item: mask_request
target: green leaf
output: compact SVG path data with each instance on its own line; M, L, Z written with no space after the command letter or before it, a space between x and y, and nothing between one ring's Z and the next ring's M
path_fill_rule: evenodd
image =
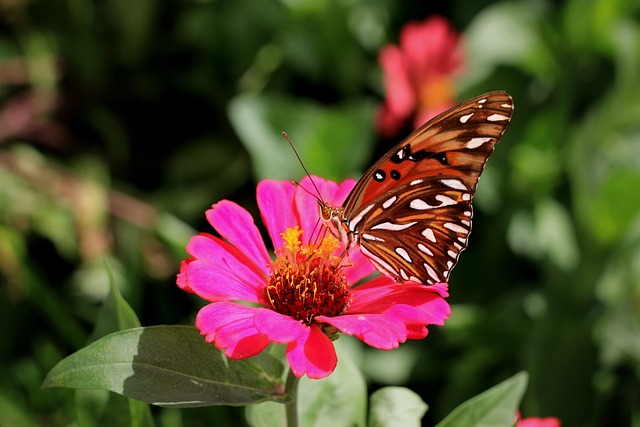
M111 393L106 390L78 390L75 397L76 413L76 419L77 425L81 427L112 426L152 427L154 424L149 405L117 394Z
M82 349L58 363L49 373L45 379L43 387L66 387L78 389L100 389L109 390L145 402L160 406L183 407L194 407L216 405L239 405L269 400L282 401L286 399L281 378L283 368L281 364L269 355L265 353L244 361L230 361L211 344L206 343L195 328L184 326L154 326L131 329L111 334Z
M111 425L145 427L153 427L153 420L149 406L143 402L138 401L103 390L76 390L75 397L77 412L77 421L80 426L94 427L102 425L106 426ZM110 333L137 327L140 327L140 323L134 311L122 296L114 279L112 270L105 259L106 268L108 273L110 285L110 293L99 313L94 330L88 342L93 342Z
M532 216L528 212L517 213L513 218L509 228L509 242L514 251L528 255L535 259L545 256L549 261L565 271L570 271L575 269L580 259L580 255L574 229L574 225L566 208L552 199L548 198L537 203Z
M639 220L640 194L640 173L636 170L625 170L621 169L613 170L603 179L591 200L590 212L591 224L593 225L592 232L604 242L610 242L625 237L632 225Z
M401 425L404 426L421 426L421 420L428 408L421 398L415 393L407 388L399 387L386 387L376 391L372 394L370 399L369 420L369 427L389 427Z
M336 180L355 174L359 175L363 167L369 159L373 144L373 104L367 100L329 107L299 99L250 95L241 95L232 101L229 108L229 116L238 136L251 155L255 172L259 178L284 179L300 178L304 172L296 160L293 152L280 133L286 131L296 147L302 159L306 162L310 173Z
M466 427L470 426L479 427L513 427L515 420L515 416L526 388L529 376L524 372L520 372L511 378L472 398L463 403L453 410L437 427Z
M140 322L134 311L122 296L114 280L112 271L108 265L106 267L109 274L110 292L105 302L98 315L95 328L88 342L92 342L110 333L123 330L140 327Z
M476 15L465 31L467 59L470 71L462 77L460 84L462 88L467 88L485 79L497 66L504 65L518 66L540 75L547 75L555 69L554 59L539 32L539 24L544 18L544 8L530 3L510 2L499 2L483 9L481 13ZM509 34L509 37L496 37L495 34Z
M299 404L298 408L301 425L310 426L328 426L335 425L364 426L366 418L367 392L366 383L358 367L352 361L347 343L344 337L335 342L339 362L336 369L332 375L321 380L311 380L307 378L301 379L299 386Z
M249 405L246 407L245 414L247 421L251 427L257 427L286 426L286 421L285 406L279 403L271 402L264 402L262 403Z
M301 379L298 385L298 410L299 424L303 426L329 426L333 425L364 426L366 415L366 403L367 393L366 384L357 366L353 363L349 353L349 345L343 345L343 338L335 342L339 360L336 370L329 376L321 380L312 380L305 377ZM271 402L248 406L246 412L247 419L252 427L267 427L277 425L285 425L285 406Z

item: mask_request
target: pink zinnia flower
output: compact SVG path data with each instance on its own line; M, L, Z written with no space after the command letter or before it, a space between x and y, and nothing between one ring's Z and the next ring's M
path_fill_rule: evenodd
M444 18L436 15L421 22L412 22L404 26L399 35L399 45L386 45L379 54L379 62L383 70L383 76L387 99L378 114L378 130L384 136L393 136L412 118L414 129L441 112L455 104L453 76L462 67L463 55L460 37Z
M285 181L263 180L257 187L258 206L275 250L275 260L271 259L252 217L244 208L224 199L206 212L207 219L221 237L203 233L191 238L186 248L191 257L182 262L177 282L180 287L211 302L200 310L196 318L196 326L206 338L232 359L244 359L258 354L271 343L286 344L287 359L294 375L321 379L333 372L338 361L332 341L340 332L355 336L371 346L387 350L395 348L407 339L422 339L428 334L428 324L442 325L451 312L444 298L448 296L446 283L430 286L414 283L399 284L382 276L351 288L375 270L356 247L343 259L340 243L318 223L320 215L317 200L302 188L314 188L306 177L299 187ZM355 184L351 179L339 185L316 177L314 181L325 200L337 205L341 204Z

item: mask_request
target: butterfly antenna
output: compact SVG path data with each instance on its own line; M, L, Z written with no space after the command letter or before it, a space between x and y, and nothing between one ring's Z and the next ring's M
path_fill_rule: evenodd
M324 203L324 198L323 200L322 195L314 181L309 172L305 166L300 156L295 147L288 136L286 132L282 131L282 136L286 139L293 151L301 166L306 174L309 178L314 188L317 193L317 197L320 201ZM295 181L292 181L302 188L308 193L313 196L316 197L315 195Z

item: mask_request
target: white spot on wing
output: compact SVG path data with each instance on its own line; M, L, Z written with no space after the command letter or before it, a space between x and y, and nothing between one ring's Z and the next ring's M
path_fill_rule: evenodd
M404 248L400 247L397 247L393 250L399 255L406 261L410 263L412 262L412 260L408 253Z
M436 242L436 238L432 229L430 228L426 228L421 234L428 240L435 243Z
M506 108L513 109L513 105L511 104L502 104L501 106L502 108Z
M355 231L355 229L357 225L363 218L374 206L374 204L370 204L361 211L350 221L349 222L348 226L351 231Z
M361 236L363 239L373 241L385 242L385 240L367 233L362 233Z
M436 195L435 199L440 202L438 205L430 205L426 202L420 199L415 199L410 202L410 208L417 210L425 210L444 207L457 204L457 201L445 195L440 194Z
M464 234L468 233L467 229L464 228L457 224L448 222L444 224L444 227L448 229L457 233Z
M493 122L498 121L510 120L509 119L509 117L499 114L493 114L487 117L487 121Z
M490 141L492 139L489 137L476 137L468 141L466 147L469 149L473 149L477 148L481 146L485 143Z
M436 206L432 206L420 199L415 199L410 202L410 206L412 209L419 210L426 210L434 208Z
M461 123L465 123L472 117L474 113L472 113L465 115L461 116L459 120L460 120Z
M466 186L462 181L455 179L443 179L439 181L446 186L450 188L461 190L468 190Z
M421 243L420 242L417 246L420 251L430 256L434 256L434 255L430 249L428 247Z
M479 104L483 104L488 100L485 98L478 101Z
M472 216L472 212L470 211L465 211L464 210L463 215L470 217Z
M462 195L462 199L466 201L470 200L471 199L471 195L468 193L466 193Z
M423 182L423 179L416 179L418 180L414 180L410 182L410 185L415 185L419 184Z
M436 272L435 271L429 264L425 263L423 265L425 268L429 276L436 282L440 280Z
M393 231L401 231L410 227L417 223L416 222L412 222L404 224L397 224L389 222L384 222L371 227L372 231L373 229L377 229Z
M436 195L435 199L441 202L441 204L437 207L441 207L453 205L457 204L457 201L447 196L440 194L441 195Z
M457 257L457 253L453 251L449 250L448 249L447 253L451 258L456 259Z
M397 196L392 196L392 197L385 201L382 206L383 206L384 209L388 209L397 199Z

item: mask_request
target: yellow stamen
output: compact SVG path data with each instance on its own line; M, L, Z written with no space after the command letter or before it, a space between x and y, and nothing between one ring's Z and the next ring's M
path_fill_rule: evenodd
M331 235L327 235L318 243L302 243L300 238L304 232L297 227L287 229L281 235L284 245L276 251L277 258L271 265L271 275L269 284L267 288L267 295L274 309L279 313L291 316L308 324L313 323L314 318L320 315L335 316L345 311L349 301L349 285L342 271L341 258L334 254L340 245L337 239Z

